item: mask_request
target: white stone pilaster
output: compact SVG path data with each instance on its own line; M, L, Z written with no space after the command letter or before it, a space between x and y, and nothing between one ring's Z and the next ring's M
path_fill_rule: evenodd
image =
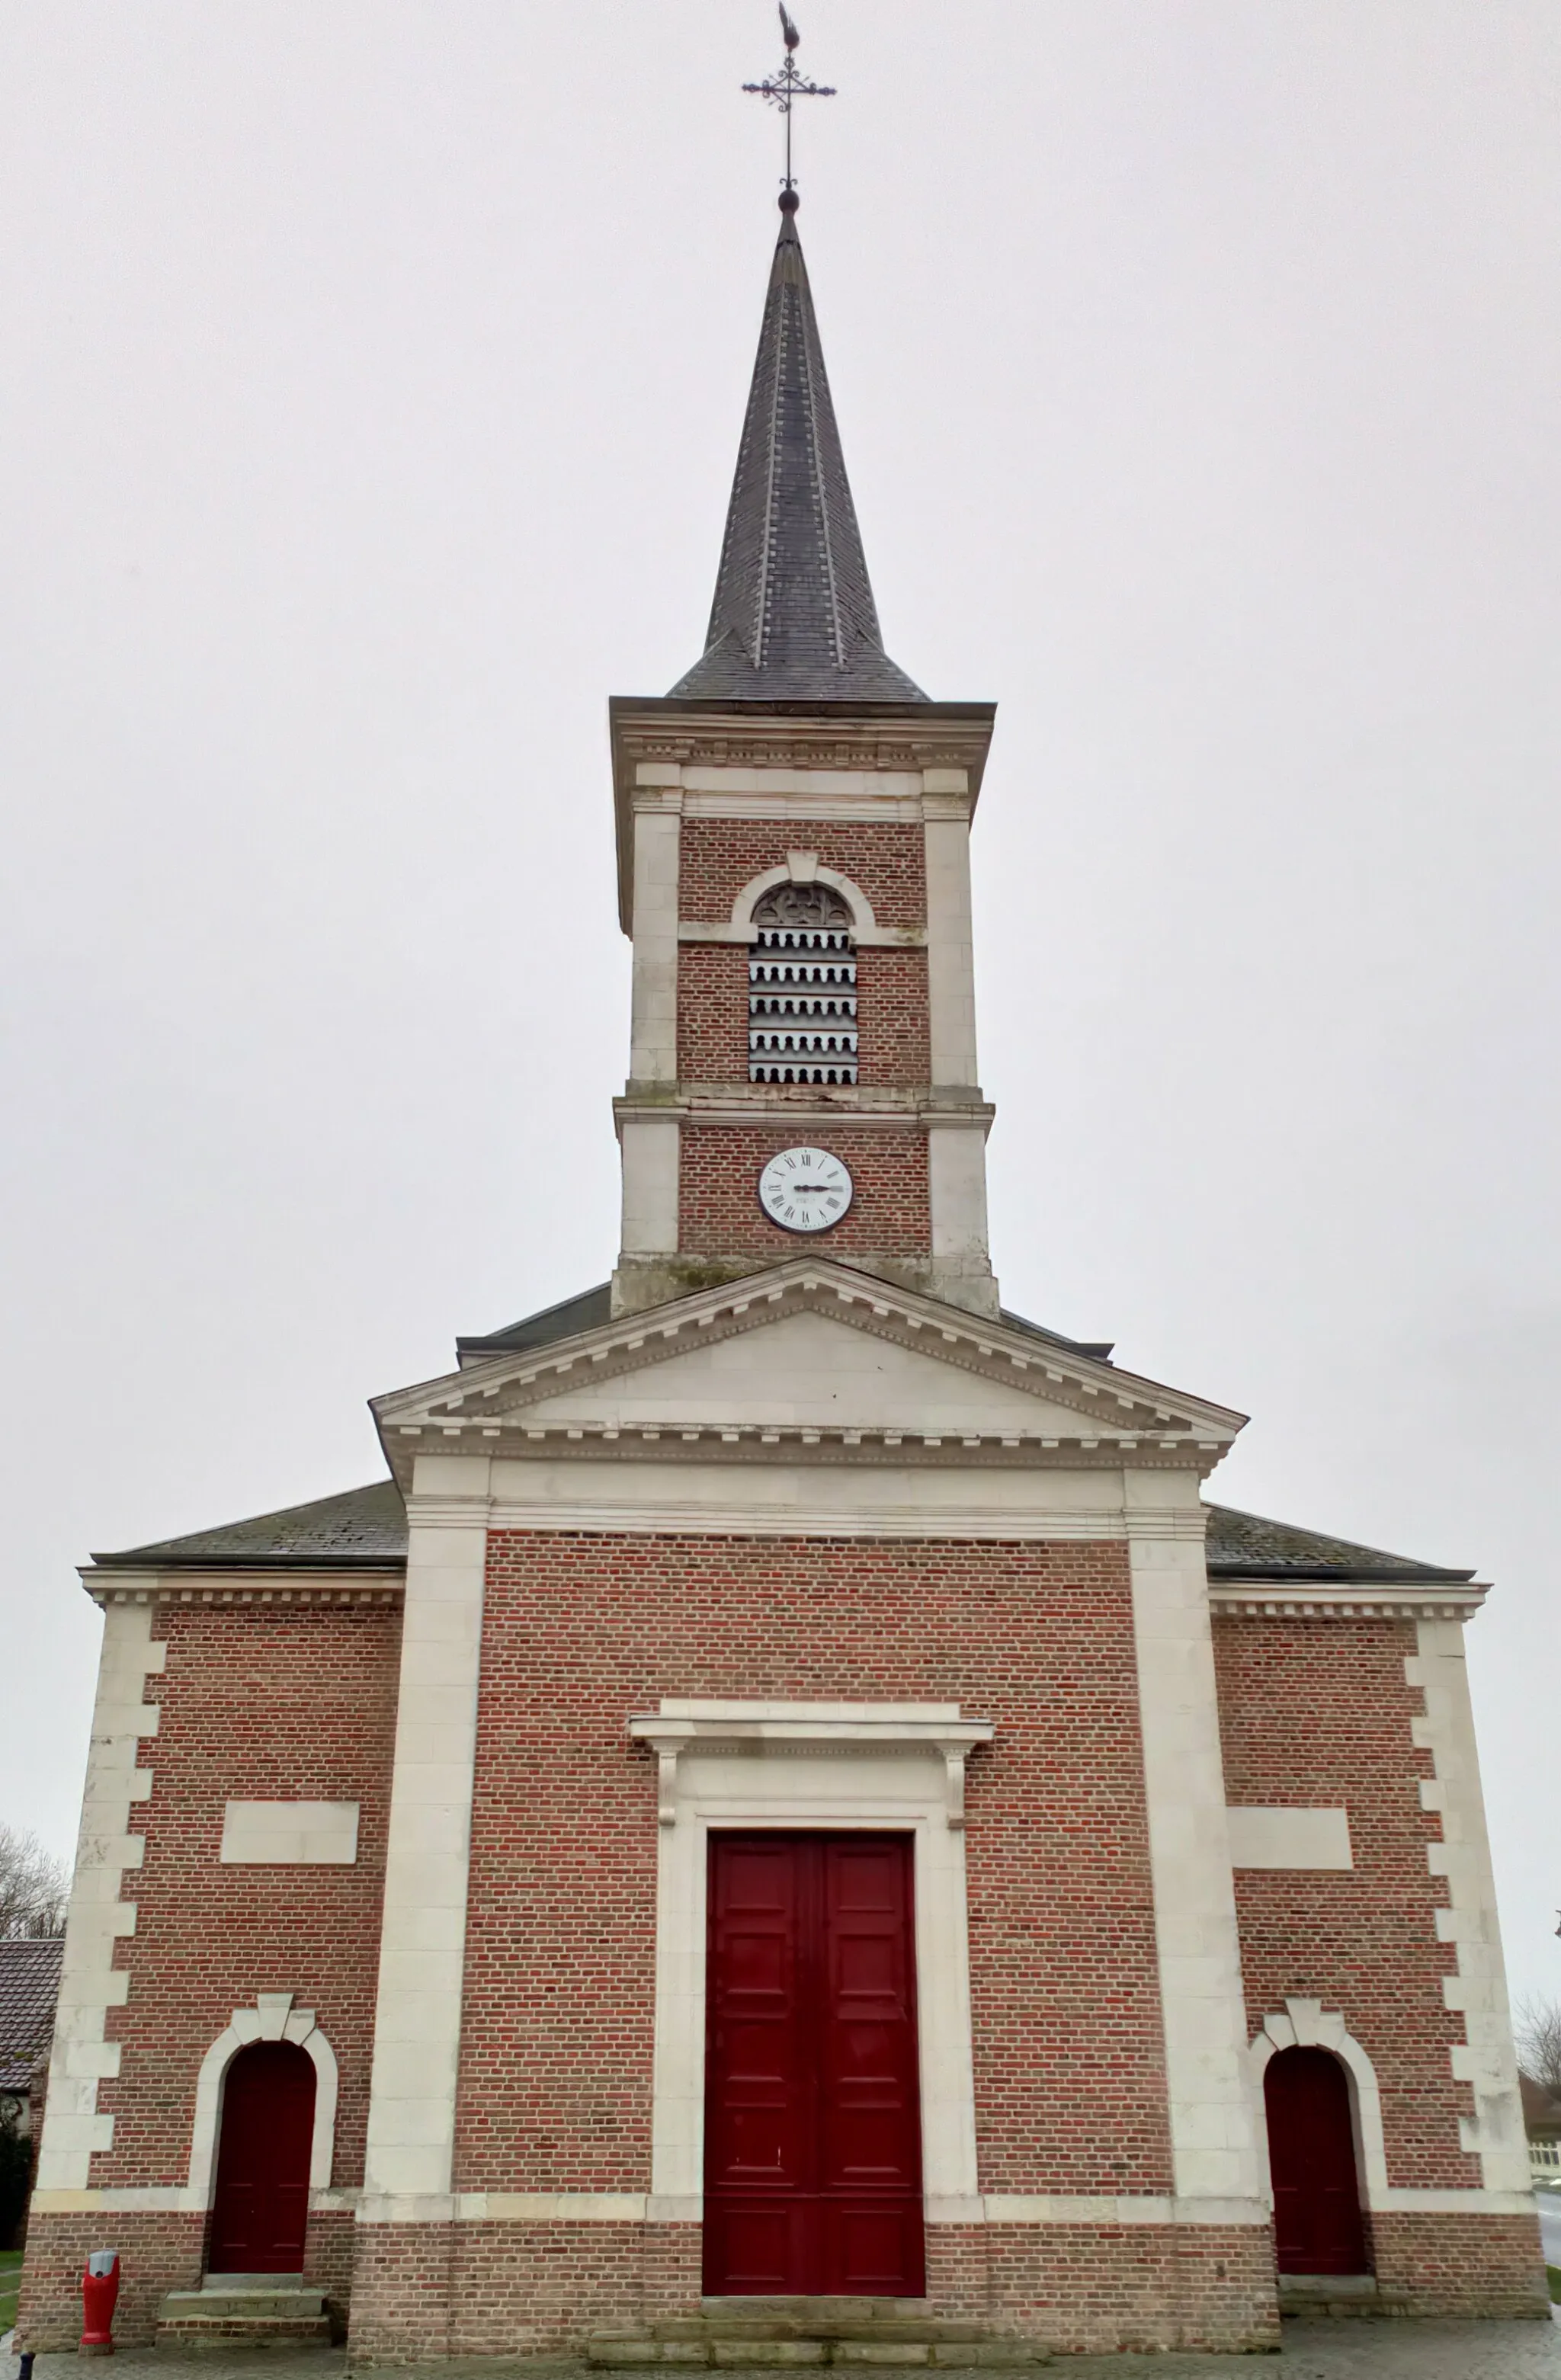
M992 1275L988 1242L984 1117L932 1124L928 1131L929 1198L933 1293L971 1309L997 1316L999 1291Z
M152 1640L152 1604L143 1585L140 1600L107 1601L76 1864L67 1912L62 1974L34 2203L44 2210L51 2193L88 2189L91 2155L113 2146L113 2117L97 2111L97 2082L119 2073L120 2046L104 2040L106 2010L127 2000L130 1975L113 1964L115 1942L135 1933L136 1906L120 1899L122 1877L142 1863L143 1840L128 1829L131 1807L150 1796L152 1772L136 1765L140 1744L157 1732L159 1708L144 1700L145 1679L165 1669L166 1643ZM121 1592L132 1597L138 1590L128 1583Z
M680 794L671 787L658 790L643 782L658 772L643 765L638 772L643 788L634 800L633 955L630 1078L637 1082L673 1082L677 1073L677 998Z
M622 1188L621 1249L624 1256L674 1254L678 1247L679 1205L680 1123L676 1116L624 1116L620 1123Z
M974 1087L979 1081L976 1044L971 908L969 848L970 806L966 771L933 768L922 772L927 912L927 954L931 1074L933 1086Z
M1421 1620L1417 1624L1417 1654L1405 1660L1407 1681L1425 1693L1425 1714L1412 1722L1413 1742L1433 1754L1435 1779L1421 1782L1421 1805L1441 1815L1443 1840L1427 1846L1431 1872L1447 1877L1450 1904L1436 1912L1438 1939L1456 1945L1457 1973L1444 1980L1445 2002L1464 2016L1466 2043L1451 2052L1454 2075L1473 2086L1476 2115L1459 2119L1462 2147L1481 2159L1483 2190L1529 2194L1531 2183L1510 2022L1504 1962L1461 1624L1457 1620Z
M488 1463L482 1458L420 1456L409 1512L409 1532L404 1624L361 2216L369 2221L449 2215L464 1970L464 1949L484 1584Z
M1134 1511L1151 1496L1164 1507L1168 1485L1164 1475L1125 1473L1148 1827L1163 2016L1175 2192L1178 2216L1193 2221L1266 2222L1259 2145L1245 2070L1248 2046L1203 1548L1201 1540L1172 1533L1165 1512ZM1198 1483L1189 1478L1185 1492L1195 1501Z

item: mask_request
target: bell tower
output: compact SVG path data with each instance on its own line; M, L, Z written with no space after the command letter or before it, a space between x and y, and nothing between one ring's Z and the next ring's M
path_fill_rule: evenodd
M621 921L634 951L630 1076L615 1107L623 1172L622 1246L614 1280L614 1311L630 1311L793 1257L805 1246L978 1313L999 1311L987 1243L984 1147L993 1114L979 1087L973 992L968 840L994 723L994 705L932 702L884 651L837 430L797 224L797 191L786 188L704 653L666 697L611 703Z

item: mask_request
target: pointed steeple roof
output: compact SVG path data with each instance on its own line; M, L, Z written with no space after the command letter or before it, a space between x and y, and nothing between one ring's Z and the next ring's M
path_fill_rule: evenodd
M674 697L816 700L924 701L928 698L885 654L847 473L796 219L797 193L789 188L780 197L783 219L774 254L704 654L671 691Z

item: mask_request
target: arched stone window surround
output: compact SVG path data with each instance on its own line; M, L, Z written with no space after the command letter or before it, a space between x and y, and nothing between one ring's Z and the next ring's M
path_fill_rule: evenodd
M878 939L879 930L871 903L854 880L820 864L811 853L788 853L786 865L773 868L751 880L738 893L732 906L731 929L734 935L747 941L754 935L753 910L766 893L787 883L820 883L837 892L851 907L853 938L859 942Z
M1380 2092L1373 2066L1362 2046L1348 2033L1343 2014L1325 2010L1321 2000L1287 1996L1284 2012L1269 2014L1249 2050L1250 2070L1255 2097L1262 2188L1270 2207L1274 2203L1269 2165L1264 2080L1268 2061L1280 2051L1293 2047L1321 2047L1333 2053L1344 2066L1348 2085L1357 2169L1362 2203L1369 2209L1386 2205L1388 2186Z
M240 2049L259 2041L286 2041L302 2047L315 2065L316 2087L310 2178L311 2193L330 2189L334 2161L334 2141L339 2073L335 2052L316 2024L313 2010L294 2007L292 1992L257 1993L253 2005L234 2010L228 2025L206 2051L200 2070L190 2149L187 2203L209 2207L213 2202L223 2092L227 2069Z

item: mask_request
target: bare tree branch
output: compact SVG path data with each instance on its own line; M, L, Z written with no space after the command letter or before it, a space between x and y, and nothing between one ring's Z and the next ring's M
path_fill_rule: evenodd
M1555 2095L1561 2096L1561 2001L1532 1996L1518 2001L1514 2011L1514 2028L1520 2066L1530 2076Z
M67 1864L47 1851L32 1833L0 1824L0 1938L38 1937L62 1933L70 1882Z

